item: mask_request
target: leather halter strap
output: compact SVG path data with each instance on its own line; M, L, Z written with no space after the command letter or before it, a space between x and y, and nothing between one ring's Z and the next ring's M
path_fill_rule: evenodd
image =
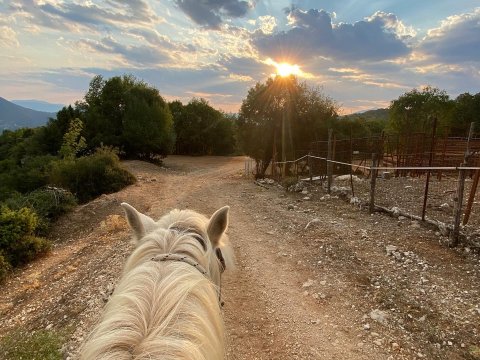
M199 263L195 261L191 258L187 256L178 254L170 253L166 253L168 254L163 254L157 255L151 258L152 261L156 261L160 262L165 261L175 261L184 262L194 267L201 273L206 276L207 272Z

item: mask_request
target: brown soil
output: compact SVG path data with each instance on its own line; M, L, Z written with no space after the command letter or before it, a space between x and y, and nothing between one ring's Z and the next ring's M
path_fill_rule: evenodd
M304 190L309 194L289 193L275 184L259 186L243 176L244 158L190 157L173 156L166 159L164 167L136 161L125 162L125 166L140 180L136 184L114 194L106 195L77 209L59 221L51 235L57 246L51 254L14 273L0 289L0 337L17 328L27 332L42 329L62 330L71 334L64 348L65 357L75 357L76 350L94 324L114 287L126 258L132 250L128 231L119 203L125 201L156 219L172 208L190 208L209 215L224 204L231 206L229 235L237 256L237 268L224 276L222 287L228 343L228 359L480 359L479 322L480 318L479 257L467 248L450 249L439 243L438 234L406 219L399 220L380 214L372 215L335 197L326 197L321 188L311 186ZM387 254L388 244L397 247Z

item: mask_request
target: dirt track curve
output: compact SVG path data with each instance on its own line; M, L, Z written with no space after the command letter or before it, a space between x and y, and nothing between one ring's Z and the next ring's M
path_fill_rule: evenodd
M231 206L229 236L235 248L237 268L224 276L222 287L228 343L228 359L480 359L478 325L480 319L478 279L479 263L476 255L460 250L450 250L438 244L431 232L379 215L372 216L338 199L317 200L322 195L312 188L309 196L287 193L276 186L262 187L243 177L244 157L224 158L208 157L194 158L173 156L166 159L164 169L144 162L130 161L123 164L138 177L138 183L115 194L102 196L61 219L52 234L57 244L52 254L15 273L0 291L0 337L14 329L29 331L43 329L67 331L69 336L64 348L65 357L74 358L76 350L97 319L112 290L130 251L129 234L119 203L125 201L156 219L172 208L190 208L209 215L223 205ZM402 261L384 252L389 243L398 247Z

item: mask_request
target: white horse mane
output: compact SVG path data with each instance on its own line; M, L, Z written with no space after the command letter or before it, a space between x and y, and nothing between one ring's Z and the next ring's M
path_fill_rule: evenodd
M133 229L137 247L126 262L123 272L115 291L105 307L102 318L89 337L80 352L80 358L85 360L102 359L107 360L142 359L224 359L225 349L224 327L219 298L220 276L223 267L216 254L216 249L220 249L227 269L233 265L233 253L225 233L228 223L228 207L224 207L216 211L210 219L191 210L173 210L156 222L146 215L142 214L126 203L122 203L129 225ZM173 261L164 259L166 254L175 254ZM193 264L195 263L206 271L204 275ZM175 261L184 256L189 261ZM162 261L153 261L160 256Z

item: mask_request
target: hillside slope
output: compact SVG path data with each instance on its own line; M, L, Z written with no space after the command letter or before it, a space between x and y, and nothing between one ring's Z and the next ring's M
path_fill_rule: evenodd
M17 105L1 97L0 98L0 130L8 129L13 130L24 127L38 127L46 124L49 118L57 116L55 113L43 112L30 109Z

